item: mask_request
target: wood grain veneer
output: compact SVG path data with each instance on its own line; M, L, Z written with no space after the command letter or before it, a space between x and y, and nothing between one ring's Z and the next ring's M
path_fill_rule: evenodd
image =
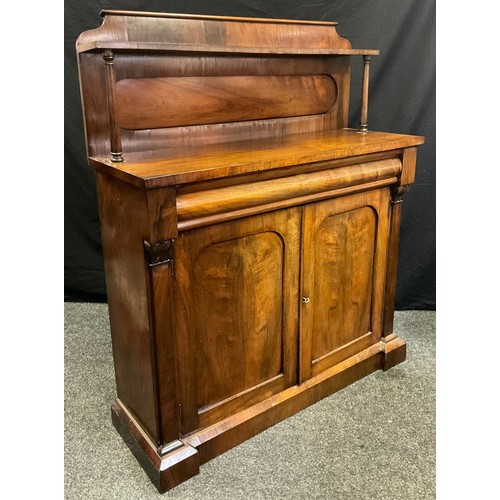
M393 332L397 261L403 196L415 179L417 149L424 137L368 130L368 61L378 50L352 49L350 42L336 34L336 23L105 10L102 27L81 34L76 44L89 164L95 168L117 390L112 416L114 425L161 493L198 473L199 465L311 404L378 369L386 370L406 359L406 343ZM360 130L347 129L351 56L365 56Z
M328 75L292 75L290 76L227 76L142 78L122 79L116 85L116 118L121 128L133 130L254 120L294 116L301 116L325 113L335 104L337 96L337 87L332 77Z

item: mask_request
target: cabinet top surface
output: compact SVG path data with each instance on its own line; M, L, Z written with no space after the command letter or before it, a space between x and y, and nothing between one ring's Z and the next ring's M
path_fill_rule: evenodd
M424 137L371 131L362 134L352 129L323 131L319 133L290 135L285 137L240 141L229 143L183 148L173 148L156 151L153 156L146 159L135 153L125 154L125 162L114 163L107 157L90 157L90 164L100 171L141 187L150 188L177 185L286 167L380 152L420 145L424 142Z

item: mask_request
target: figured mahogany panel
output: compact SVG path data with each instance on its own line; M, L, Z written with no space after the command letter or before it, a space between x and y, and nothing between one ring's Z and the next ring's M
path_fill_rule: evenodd
M198 374L197 381L198 404L204 407L255 386L280 374L282 365L281 352L283 265L283 241L275 232L266 232L241 238L228 240L205 247L198 256L193 273L194 299L196 306L194 317L199 328L197 339Z
M180 78L245 77L279 77L278 81L287 76L312 78L319 75L334 80L337 94L335 104L324 113L300 116L287 116L257 120L238 121L134 130L121 129L121 139L125 161L131 154L140 153L141 158L150 158L157 150L173 148L185 151L193 146L208 144L226 144L231 141L271 137L278 138L291 134L313 132L333 128L338 129L348 126L349 85L349 58L338 56L287 56L265 55L252 57L192 54L180 55L175 53L166 55L152 54L115 53L114 64L118 83L126 79ZM101 53L82 53L80 57L82 99L85 104L86 133L89 156L109 155L109 123L105 92L101 83L104 76L104 61ZM190 101L186 100L184 110L189 111ZM194 102L202 98L199 94ZM176 103L177 108L182 104Z
M204 77L130 78L119 80L116 85L116 118L119 125L123 128L132 130L241 121L320 114L326 112L335 104L337 96L337 85L330 75L288 75L286 76L208 76Z
M314 282L312 293L314 297L313 308L313 327L314 337L312 357L313 362L337 348L365 334L370 331L371 291L377 216L372 207L365 207L327 217L320 224L315 235L314 265L317 270L321 270Z
M389 212L389 188L384 188L307 205L304 210L302 259L303 267L302 293L305 300L302 305L301 336L301 380L315 375L380 340L382 332L383 305L387 259L388 216Z
M178 302L176 328L179 342L189 365L180 365L181 379L191 381L183 384L181 399L185 431L192 431L198 426L209 425L267 397L294 383L296 379L298 316L298 295L300 208L293 208L243 220L180 233L176 241L176 281L178 285Z

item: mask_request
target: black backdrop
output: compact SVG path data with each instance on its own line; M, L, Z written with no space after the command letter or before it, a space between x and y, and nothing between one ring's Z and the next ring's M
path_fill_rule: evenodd
M369 129L426 136L426 143L418 149L416 182L404 197L396 303L396 309L435 309L435 256L436 252L435 187L435 0L317 0L309 3L304 0L213 0L206 2L199 0L157 0L102 2L95 0L65 1L65 181L65 301L105 301L106 297L95 183L92 169L87 165L75 50L75 40L82 31L97 27L102 23L98 13L103 9L150 11L336 21L339 35L349 39L354 48L380 48L380 56L372 58L370 80ZM352 58L350 127L358 127L361 78L361 60Z

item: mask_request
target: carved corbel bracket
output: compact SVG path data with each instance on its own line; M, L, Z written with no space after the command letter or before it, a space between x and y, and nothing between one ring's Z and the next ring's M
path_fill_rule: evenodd
M410 185L408 184L400 184L392 187L391 188L391 203L394 204L399 204L403 202L403 197L406 192L410 189Z
M164 264L173 264L173 247L174 239L169 239L171 240L166 240L152 243L145 241L143 242L146 256L146 259L149 266L152 267Z

